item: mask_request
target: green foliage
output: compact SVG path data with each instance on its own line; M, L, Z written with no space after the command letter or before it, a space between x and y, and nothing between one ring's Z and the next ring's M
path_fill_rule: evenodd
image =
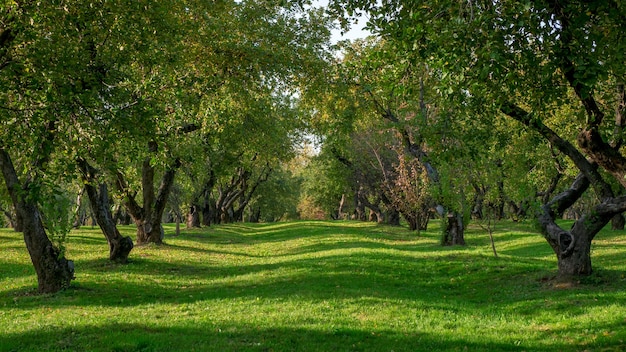
M337 212L342 195L346 195L349 199L352 194L350 188L351 184L350 171L343 165L331 156L323 154L314 157L308 161L300 177L302 177L301 210L301 217L305 219L309 218L320 219L320 211L324 214L321 218L330 218L337 215Z
M53 295L31 295L35 277L19 233L0 229L1 272L0 281L0 344L2 350L35 351L87 350L100 351L156 351L187 350L226 351L258 350L337 351L414 351L431 350L514 351L622 350L626 336L622 328L626 316L622 252L626 244L619 233L607 230L594 245L597 267L595 275L574 285L551 280L555 261L550 249L527 223L500 222L494 228L500 259L492 256L487 233L471 226L466 235L472 242L467 248L452 250L438 246L438 221L418 237L404 228L356 222L306 222L222 225L173 235L174 225L166 225L166 245L134 248L135 257L128 265L110 264L101 248L107 243L95 229L72 232L68 250L80 272L69 290ZM134 233L133 227L120 227L124 236Z
M249 208L253 211L259 209L261 216L260 221L271 222L289 220L294 220L298 218L298 205L300 193L301 180L283 166L281 166L271 172L267 181L260 185L254 200L250 204Z
M59 254L60 258L65 258L68 236L73 226L73 215L71 208L74 204L67 191L55 186L45 187L46 193L38 197L39 207L42 214L42 219L44 226L51 241L59 250Z

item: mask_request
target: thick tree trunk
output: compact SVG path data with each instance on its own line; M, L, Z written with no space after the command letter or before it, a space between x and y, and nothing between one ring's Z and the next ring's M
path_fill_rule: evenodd
M24 223L23 231L25 242L38 277L38 291L41 293L54 293L69 287L70 283L74 278L74 265L72 261L60 256L60 250L54 246L47 236L40 217L39 211L35 205L23 202L19 207Z
M143 207L138 204L135 198L135 195L130 192L122 174L118 172L117 179L117 187L125 193L125 206L131 216L137 227L137 234L136 245L144 245L150 243L154 243L159 245L163 243L164 232L161 221L170 192L173 185L176 172L181 165L180 159L175 159L162 176L161 182L157 193L155 196L154 177L154 168L150 163L150 158L146 158L143 164L142 177L143 199ZM150 152L156 152L156 144L151 141L150 146Z
M462 214L454 212L452 213L448 213L444 220L446 221L445 226L446 226L443 233L441 242L443 246L461 245L465 245L464 234L464 229L463 218Z
M558 261L558 272L560 277L564 278L588 275L592 274L591 253L591 241L588 233L573 234L573 236L576 240L572 247L568 252L567 248L570 244L570 240L568 236L562 236L562 242L557 255Z
M71 260L67 260L53 244L47 236L37 205L25 195L30 187L29 183L20 186L19 180L9 155L4 149L0 148L0 168L17 214L21 220L25 243L38 278L38 292L43 293L53 293L69 287L71 281L74 277L74 265Z
M397 210L393 209L389 209L386 213L386 223L390 225L399 226L400 224L400 214Z
M538 219L542 227L544 236L554 251L558 260L559 276L567 278L592 274L591 251L591 243L596 234L617 214L621 214L626 208L626 196L610 198L605 199L590 211L575 222L569 231L562 229L555 221L563 212L578 200L590 185L589 180L581 173L569 189L556 196L548 203L544 205Z
M161 224L160 218L158 221L147 221L143 219L140 219L135 221L137 228L137 245L145 245L150 243L154 243L158 245L163 244L164 234L164 230Z

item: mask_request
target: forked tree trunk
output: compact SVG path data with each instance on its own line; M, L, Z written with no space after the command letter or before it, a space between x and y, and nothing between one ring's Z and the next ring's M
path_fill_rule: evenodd
M26 196L31 184L21 185L9 155L4 149L0 148L0 167L9 193L13 202L17 215L21 220L23 234L25 243L38 278L38 292L43 293L53 293L69 287L71 281L74 277L74 266L73 262L60 255L59 249L55 247L48 237L44 228L39 210L36 204Z
M161 224L160 218L157 222L153 219L140 219L135 221L137 228L137 245L144 245L149 243L162 244L164 237L164 230Z
M591 243L595 236L615 215L623 212L626 207L626 196L607 198L593 208L574 223L568 232L557 225L555 219L574 203L586 191L590 184L589 180L580 174L570 188L555 197L548 203L544 205L538 219L543 231L544 236L557 256L558 262L559 276L567 278L592 274L591 251Z
M138 204L133 193L131 193L126 183L122 174L118 172L117 185L120 190L125 193L125 198L124 203L137 228L137 232L136 245L144 245L150 243L163 244L164 232L161 221L169 194L173 185L176 172L181 165L180 159L175 159L162 176L161 182L157 193L155 196L154 183L154 168L150 163L150 158L146 158L143 164L142 177L143 199L143 207ZM151 142L151 151L156 153L156 145Z

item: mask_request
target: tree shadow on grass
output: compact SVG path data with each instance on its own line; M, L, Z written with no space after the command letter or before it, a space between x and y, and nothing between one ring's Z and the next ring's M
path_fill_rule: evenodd
M21 234L22 233L14 232L15 235L14 236L6 235L0 235L0 241L13 242L18 241L23 243L23 238Z
M373 252L359 252L352 255L328 254L313 258L295 258L273 263L258 263L216 266L159 261L154 258L143 258L123 267L103 266L92 266L89 272L107 274L94 280L77 278L68 291L58 294L50 302L45 297L19 301L19 307L28 309L45 303L58 307L69 306L102 306L122 307L158 303L173 304L192 303L208 300L253 300L257 299L280 300L302 299L313 302L332 300L343 300L365 302L369 299L376 301L395 300L443 310L460 309L471 314L479 314L487 308L513 314L530 314L547 311L581 313L589 307L606 305L606 301L596 301L594 295L601 291L605 295L620 290L616 285L584 286L570 290L554 290L541 284L539 278L546 273L545 267L533 261L492 261L490 265L478 260L473 256L452 254L438 259L425 261L405 255ZM626 298L617 295L611 303L626 305ZM6 294L17 297L23 294L23 288ZM555 304L546 301L546 290L552 300L564 304ZM574 295L579 303L571 305Z
M101 234L101 237L79 235L75 233L71 233L67 240L68 245L76 244L91 245L99 245L108 246L107 241L103 234Z
M554 261L556 264L556 257L554 253L548 243L544 241L532 244L527 244L516 246L511 247L498 250L498 254L508 255L513 257L524 258L532 258L537 260L541 260L540 257L550 256L554 256ZM497 248L497 242L496 245Z
M0 278L10 279L15 278L33 275L36 273L32 265L28 264L6 263L2 263L0 267Z
M92 326L49 327L20 334L0 334L0 351L105 351L109 352L128 351L262 351L331 351L335 352L350 351L520 351L528 350L539 351L554 351L577 350L580 346L557 339L548 344L535 343L527 345L522 341L492 341L477 332L473 340L456 337L451 333L444 335L436 335L419 331L403 333L388 330L376 331L369 331L339 326L334 328L314 329L291 327L269 327L227 323L205 323L192 326L179 326L168 323L166 317L153 317L150 321L142 324L116 323L98 323ZM626 346L608 342L601 346L619 348Z
M398 239L397 229L370 223L317 221L296 222L269 224L247 224L243 223L229 224L223 224L201 229L195 229L188 232L183 231L180 235L184 238L210 243L239 243L254 244L279 242L303 238L327 237L334 234L338 234L337 230L341 229L340 234L356 235L368 237L381 237L381 235L390 239ZM402 231L405 237L409 235L409 231ZM384 229L390 232L385 234ZM377 228L383 229L381 232Z

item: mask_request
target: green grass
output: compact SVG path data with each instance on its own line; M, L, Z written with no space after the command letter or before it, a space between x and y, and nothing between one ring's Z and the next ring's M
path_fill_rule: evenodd
M419 236L404 229L357 222L296 222L273 224L234 224L184 232L176 237L172 226L166 228L166 245L135 248L127 266L108 262L106 241L97 229L85 228L70 234L67 255L76 262L77 277L69 290L53 295L33 295L36 278L20 235L8 229L0 229L0 351L496 351L626 351L626 235L604 229L593 246L594 275L573 286L561 285L550 279L556 272L556 260L550 249L530 224L501 223L494 234L500 258L493 258L487 234L476 226L466 233L467 248L440 248L438 223ZM135 235L132 227L121 227L123 234Z

